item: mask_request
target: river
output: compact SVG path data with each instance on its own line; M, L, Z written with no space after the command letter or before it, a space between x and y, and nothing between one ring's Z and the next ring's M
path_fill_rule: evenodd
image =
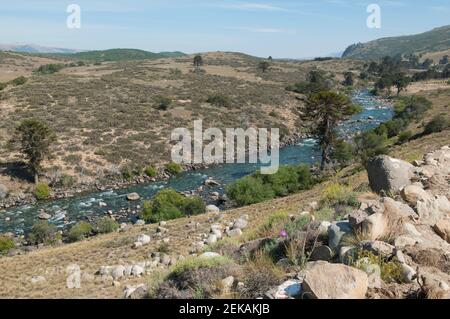
M137 216L132 214L139 210L137 206L142 205L142 201L150 198L162 188L170 187L180 191L188 191L198 189L208 176L222 184L218 187L208 188L208 192L215 192L224 193L225 185L258 170L259 164L225 164L202 170L185 172L176 177L167 180L144 185L139 185L119 190L112 190L85 194L71 198L40 202L34 205L11 208L0 216L0 233L7 232L22 234L38 220L39 211L43 210L52 216L50 222L62 228L74 223L81 219L90 219L105 215L109 211L125 211L129 213L125 219L135 220ZM353 101L363 106L364 111L339 126L343 136L350 136L358 132L370 129L392 118L392 109L386 102L373 96L367 91L358 91L352 95ZM297 164L301 163L312 164L317 163L320 159L320 149L314 139L305 139L296 145L288 146L280 150L280 164ZM141 196L141 200L136 202L127 202L126 195L132 192L136 192ZM10 221L5 221L8 216Z

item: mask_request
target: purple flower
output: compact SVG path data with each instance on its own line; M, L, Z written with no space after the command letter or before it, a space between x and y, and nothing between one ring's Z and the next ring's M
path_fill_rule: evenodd
M287 232L284 230L282 230L279 235L281 238L287 238L288 236Z

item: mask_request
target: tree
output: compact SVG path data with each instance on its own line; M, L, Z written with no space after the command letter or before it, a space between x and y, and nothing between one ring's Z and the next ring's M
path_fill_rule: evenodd
M427 69L433 65L433 60L429 59L426 59L422 64L422 68Z
M272 56L269 56L268 59L271 63L273 60Z
M270 65L270 63L266 61L261 61L258 65L258 69L262 71L264 73L269 69Z
M194 57L194 61L193 63L196 68L198 68L202 66L203 66L204 62L202 57L201 55L197 55Z
M449 63L449 55L445 55L440 61L439 63L442 65L445 65Z
M403 73L398 73L394 75L393 78L392 84L397 88L397 94L398 96L401 92L401 91L405 90L411 81L411 78L407 76Z
M346 72L344 75L345 78L343 84L346 86L353 86L354 84L354 74L351 72Z
M450 64L447 64L442 73L442 77L445 78L449 78L450 76Z
M306 103L306 113L308 118L312 119L315 126L312 131L314 135L318 138L322 151L321 171L325 169L325 165L330 162L330 149L336 139L336 129L339 122L361 111L360 107L352 103L350 99L346 95L330 91L324 91L310 95Z
M20 150L29 161L29 167L34 177L35 183L38 184L39 180L38 176L41 168L41 163L50 153L50 147L55 139L55 135L46 124L36 119L28 119L21 122L19 126L16 129L16 133L12 142L20 144Z

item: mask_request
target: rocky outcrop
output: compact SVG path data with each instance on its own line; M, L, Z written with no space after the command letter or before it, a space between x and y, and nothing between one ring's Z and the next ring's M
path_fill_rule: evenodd
M387 193L397 193L404 187L411 184L411 179L413 176L413 165L404 161L397 159L395 159L385 155L381 155L376 157L368 162L367 169L370 185L373 191L380 193L383 191Z

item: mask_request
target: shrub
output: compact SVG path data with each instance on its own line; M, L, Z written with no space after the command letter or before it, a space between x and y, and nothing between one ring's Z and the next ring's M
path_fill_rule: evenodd
M179 174L183 171L182 167L179 164L172 162L165 165L165 168L170 174L175 175Z
M385 133L389 139L390 138L399 135L408 125L408 121L400 118L401 119L394 119L386 122L382 124L377 128L376 127L375 132L381 135Z
M205 212L205 205L201 199L197 197L185 197L174 190L169 188L162 190L155 195L152 200L144 202L143 206L142 217L146 222L154 223L165 220L169 220L183 217L187 215L193 215L200 214Z
M201 257L189 257L181 261L174 265L169 276L179 275L184 272L189 271L195 271L201 268L213 268L227 264L233 263L231 259L223 256L219 256L215 257L207 257L209 258Z
M284 229L290 237L294 236L295 235L297 231L301 231L305 230L306 226L311 222L311 217L309 216L301 216L292 221L291 221L285 225L285 229Z
M27 78L23 77L25 76L20 76L22 77L19 77L11 81L12 84L16 86L19 86L25 84L27 82Z
M147 176L152 178L156 176L157 174L157 170L152 166L146 167L144 171Z
M5 83L0 83L0 91L4 90L7 86L7 84Z
M388 150L386 146L387 138L386 134L379 135L374 131L369 131L363 133L355 138L355 141L357 146L358 154L360 158L362 163L365 165L369 159L375 156L383 154L388 154Z
M450 122L448 118L443 114L435 117L426 125L424 132L424 134L429 134L441 132L449 128L450 126Z
M228 96L222 95L215 95L208 97L208 98L206 102L218 107L230 107L231 105L231 100Z
M339 140L334 146L333 153L333 157L340 165L344 166L349 164L353 161L355 152L355 148L352 144L342 140Z
M6 255L9 251L10 250L15 248L15 244L13 240L13 239L10 238L5 236L0 236L0 255Z
M43 65L39 67L36 71L37 73L44 74L52 74L57 72L63 69L65 65L61 64L46 64L48 65Z
M115 232L119 229L119 224L114 220L108 217L104 217L96 221L95 226L95 231L100 234L105 234Z
M398 135L398 141L401 143L405 143L409 141L410 141L413 136L413 133L410 131L404 131Z
M59 180L58 185L64 188L68 188L72 187L76 184L77 180L77 178L73 176L66 174L62 174Z
M273 214L267 217L265 221L258 227L253 237L254 239L262 237L274 237L278 236L280 232L284 227L284 226L289 220L289 216L287 212L281 211Z
M133 177L137 175L137 172L132 169L129 167L124 167L121 172L122 174L122 178L127 181L131 181L133 178Z
M44 200L49 198L51 194L51 190L52 191L48 184L44 183L40 183L36 185L34 195L35 193L35 197L39 200Z
M369 251L360 249L356 254L355 259L350 261L350 265L365 271L365 267L368 265L379 265L381 278L384 282L389 283L395 282L396 283L401 283L403 275L402 265L400 263L395 257L390 261L386 256L380 255L376 255Z
M173 101L169 98L164 96L158 96L157 98L156 96L155 107L160 110L164 110L164 111L168 109L172 102Z
M410 120L418 120L422 118L425 113L431 106L433 103L424 97L420 96L412 96L410 97L404 97L396 104L394 109L395 113L395 118L400 118Z
M28 239L31 243L36 244L53 244L57 242L60 238L56 225L51 224L47 221L39 221L33 225L31 230L28 235Z
M350 187L337 183L332 183L325 188L322 195L322 204L329 206L342 205L354 206L358 206L359 204L356 193L352 191Z
M89 234L93 231L93 227L89 223L84 221L81 221L71 227L70 232L69 230L68 237L69 241L74 242L79 241L89 236Z
M247 176L238 180L231 184L227 188L227 194L229 198L236 202L237 205L241 206L245 206L261 202L276 197L273 191L269 185L263 183L261 179L256 178L252 176Z
M335 220L335 210L332 208L328 207L324 206L326 207L323 207L319 210L314 213L315 219L319 221L331 221Z

